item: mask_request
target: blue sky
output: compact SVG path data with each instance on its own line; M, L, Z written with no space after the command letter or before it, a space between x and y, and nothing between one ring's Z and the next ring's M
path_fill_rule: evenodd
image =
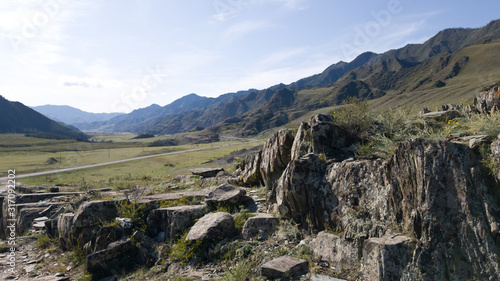
M412 43L421 43L443 29L457 27L481 27L499 17L500 1L357 0L349 1L327 0L142 0L85 0L0 0L0 76L0 95L31 106L47 104L69 105L91 112L127 112L156 103L163 106L189 93L215 97L225 93L252 88L262 89L279 83L289 83L322 71L328 66L341 60L350 61L364 51L382 52Z

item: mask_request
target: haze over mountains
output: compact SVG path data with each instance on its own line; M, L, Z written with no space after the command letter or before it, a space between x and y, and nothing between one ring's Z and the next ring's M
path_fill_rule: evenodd
M36 111L50 118L55 121L62 122L71 125L82 123L89 123L102 121L106 121L110 119L125 114L123 113L94 113L86 112L76 108L70 106L64 105L45 105L41 106L35 106L31 108Z
M191 131L202 131L207 134L218 134L223 133L241 136L256 135L264 130L284 125L312 111L341 104L346 98L353 97L373 100L372 106L381 108L401 105L424 106L454 102L468 102L474 92L489 84L498 82L500 75L498 68L500 61L500 20L496 20L481 28L456 28L443 30L422 44L410 44L402 48L379 54L368 52L362 54L349 63L342 61L332 65L319 74L304 78L288 85L280 84L261 90L252 89L223 95L216 98L202 97L192 93L163 107L155 104L129 113L113 117L109 115L103 116L113 118L79 122L84 119L67 118L69 114L57 114L47 106L45 114L89 132L120 132L170 134Z

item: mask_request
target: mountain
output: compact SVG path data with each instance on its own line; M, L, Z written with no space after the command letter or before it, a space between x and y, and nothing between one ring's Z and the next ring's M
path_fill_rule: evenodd
M456 28L443 30L422 44L412 44L380 54L369 52L363 53L350 62L339 62L328 67L321 73L301 79L288 85L280 84L261 90L251 90L228 94L215 98L207 98L192 94L184 97L164 107L151 110L146 118L140 116L140 110L102 122L92 123L80 128L91 131L122 132L169 134L191 131L202 131L208 134L227 134L244 136L256 134L264 130L283 125L310 112L338 105L350 97L370 99L373 107L381 109L402 105L423 106L471 100L474 92L489 84L497 82L500 72L497 67L500 59L500 20L491 22L482 28Z
M50 119L38 112L18 102L11 102L0 95L0 112L2 112L2 117L0 120L0 133L22 133L40 137L62 139L74 139L85 140L90 137L74 128L54 121Z
M30 107L40 113L56 121L62 122L71 125L75 126L80 123L88 123L100 121L105 121L117 116L124 114L122 113L94 113L86 112L76 108L70 106L60 105L45 105L41 106Z

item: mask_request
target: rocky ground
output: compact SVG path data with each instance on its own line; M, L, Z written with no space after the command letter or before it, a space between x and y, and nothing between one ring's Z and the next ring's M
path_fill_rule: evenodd
M499 88L493 88L477 97L475 106L459 107L450 105L437 112L423 112L421 118L400 126L425 130L432 126L446 126L446 139L424 138L396 139L394 130L380 131L398 141L381 156L373 147L374 140L328 116L318 115L300 125L297 131L281 130L268 140L258 152L247 156L235 172L230 174L221 169L192 169L193 175L176 177L154 187L138 187L128 191L98 190L86 192L68 192L51 188L19 187L15 208L16 214L17 274L9 274L7 260L9 249L3 248L2 270L5 278L52 280L218 280L352 280L500 280L500 138L491 135L452 130L457 122L450 119L492 114L500 108ZM4 196L0 234L9 237L8 215L11 210ZM373 153L360 153L360 147L366 147L369 139ZM379 128L388 125L378 121L373 123ZM202 187L193 191L194 183Z

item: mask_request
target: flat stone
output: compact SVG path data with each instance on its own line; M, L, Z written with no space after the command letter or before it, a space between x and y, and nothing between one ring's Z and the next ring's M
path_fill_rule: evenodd
M353 268L357 266L359 258L358 255L358 247L351 242L345 240L345 239L333 234L324 232L320 232L309 244L308 246L313 252L316 256L320 256L331 264L338 268Z
M263 235L263 238L271 236L275 232L277 228L278 222L277 218L271 215L266 213L262 213L248 219L243 227L242 234L244 239L251 239L257 236Z
M222 168L197 168L189 170L193 175L197 175L206 178L215 177L218 173L224 171L224 169Z
M187 241L192 240L202 240L200 239L213 240L223 238L230 236L235 232L234 220L232 216L228 213L222 212L212 213L206 215L200 219L194 225L190 230L186 238Z
M229 204L239 206L237 205L241 204L246 194L246 191L240 188L238 188L232 185L224 184L219 186L208 194L205 199L205 202L210 205L211 204Z
M278 278L297 277L308 273L308 262L302 259L298 259L290 256L283 256L268 262L261 266L261 272L262 276L269 278Z

